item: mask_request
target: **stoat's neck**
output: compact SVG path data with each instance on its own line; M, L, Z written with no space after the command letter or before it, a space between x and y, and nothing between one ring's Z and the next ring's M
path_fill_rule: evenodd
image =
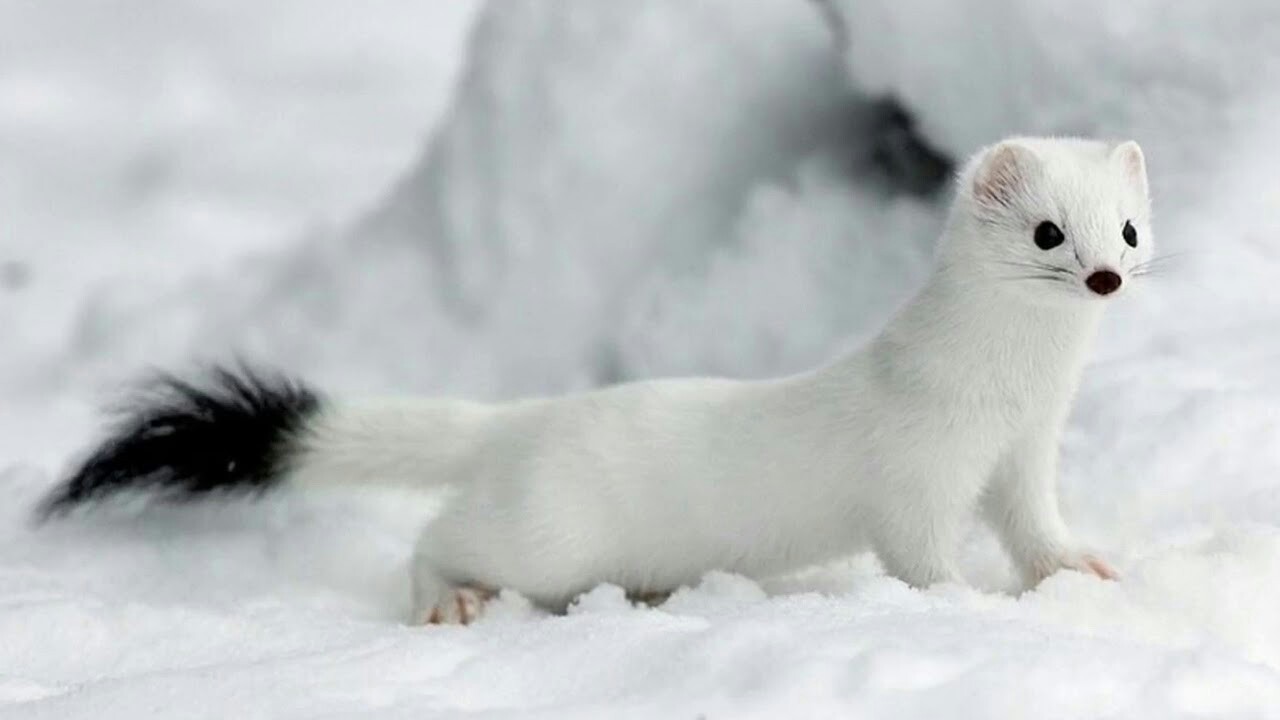
M1036 398L1046 394L1073 393L1101 316L1101 303L1038 304L1011 292L1009 287L966 272L964 268L941 263L920 293L907 305L873 343L868 356L888 377L921 384L927 388L960 397L978 395Z
M1061 406L1074 392L1101 316L1101 303L1037 304L944 262L933 273L926 285L867 347L823 371L825 380L858 392L853 386L869 381L891 392L929 395L939 402L998 404L1014 412L1026 408Z

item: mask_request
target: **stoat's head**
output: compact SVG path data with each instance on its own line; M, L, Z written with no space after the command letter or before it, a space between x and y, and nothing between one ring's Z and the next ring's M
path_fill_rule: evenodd
M973 281L1014 292L1029 301L1065 302L1106 300L1123 292L1137 276L1143 275L1153 251L1146 169L1142 149L1133 141L1116 144L1070 139L1017 138L1003 141L976 154L962 174L947 245L942 248L944 263Z

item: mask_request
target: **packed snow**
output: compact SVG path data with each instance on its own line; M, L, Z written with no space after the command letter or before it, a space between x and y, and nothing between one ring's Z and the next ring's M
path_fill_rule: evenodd
M367 2L358 14L337 4L128 0L92 8L59 1L0 4L0 492L0 718L283 717L1126 717L1280 717L1280 284L1280 145L1272 126L1280 98L1268 85L1280 60L1280 7L1267 3L989 3L971 9L933 1L682 0ZM1141 140L1152 172L1162 270L1113 308L1064 441L1061 494L1071 525L1124 573L1117 583L1065 572L1020 596L994 539L976 527L962 564L973 585L914 590L884 575L870 556L761 582L715 572L656 607L631 606L616 587L595 588L562 616L549 616L509 593L473 628L409 628L406 565L415 528L433 509L413 496L339 491L178 508L127 503L40 528L29 524L31 506L93 438L95 408L140 369L242 354L304 373L335 393L435 392L490 398L565 391L623 379L694 372L761 377L821 363L871 332L924 275L947 196L906 193L876 170L867 142L871 101L891 95L915 116L924 140L956 159L1007 133L1080 132Z

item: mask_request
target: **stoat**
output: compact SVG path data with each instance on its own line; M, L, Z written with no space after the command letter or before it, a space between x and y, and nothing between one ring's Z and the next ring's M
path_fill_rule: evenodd
M480 615L486 598L505 587L553 609L600 583L614 583L639 596L667 593L717 568L759 578L873 549L888 573L914 586L962 581L954 561L960 536L975 511L991 525L1028 587L1062 568L1115 578L1112 567L1081 549L1060 517L1055 486L1059 438L1104 307L1140 274L1152 251L1147 176L1140 146L1071 139L1014 138L981 150L964 167L928 282L865 347L823 368L774 380L681 379L631 383L580 394L493 404L429 398L364 404L326 400L301 383L244 369L218 370L200 383L163 377L39 509L47 517L127 488L150 490L167 499L190 500L228 491L354 483L452 489L443 508L422 530L412 564L415 621L466 624Z

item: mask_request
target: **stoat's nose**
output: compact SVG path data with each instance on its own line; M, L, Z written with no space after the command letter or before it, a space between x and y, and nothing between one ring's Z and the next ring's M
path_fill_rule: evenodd
M1086 278L1085 283L1090 290L1099 295L1104 296L1111 294L1120 288L1122 284L1122 280L1121 276L1110 270L1105 269L1095 271Z

